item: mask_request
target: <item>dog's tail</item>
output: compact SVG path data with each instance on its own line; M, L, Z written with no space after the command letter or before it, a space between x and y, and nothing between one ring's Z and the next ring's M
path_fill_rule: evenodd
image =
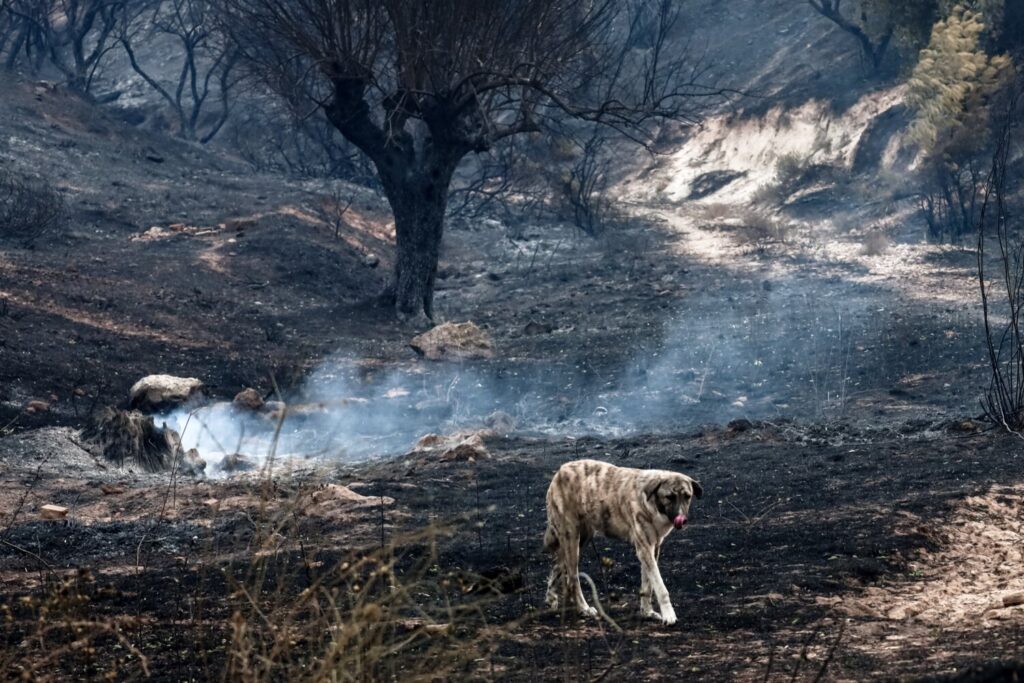
M620 634L623 630L605 611L602 606L599 598L596 585L590 576L583 572L578 572L578 576L589 584L591 589L594 606L601 617L606 621Z
M554 552L558 549L559 544L556 532L554 528L549 522L544 535L544 546L547 551Z

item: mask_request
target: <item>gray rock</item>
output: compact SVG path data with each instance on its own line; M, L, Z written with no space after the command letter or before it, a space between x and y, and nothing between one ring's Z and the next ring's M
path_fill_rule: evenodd
M204 385L199 379L178 377L170 375L150 375L141 379L132 386L129 392L129 405L131 409L152 412L163 410L181 405L201 395Z

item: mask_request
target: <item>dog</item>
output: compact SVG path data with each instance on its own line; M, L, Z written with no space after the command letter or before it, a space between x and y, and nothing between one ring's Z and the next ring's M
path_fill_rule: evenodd
M546 603L556 609L561 599L565 598L567 607L573 606L586 616L595 616L598 612L586 602L579 579L578 564L581 547L596 534L632 542L641 565L640 609L644 617L658 619L666 625L675 624L677 618L658 568L661 544L673 528L681 528L686 522L691 502L703 494L702 485L686 475L670 471L626 468L594 460L577 460L562 465L553 478L547 492L547 526L544 538L545 549L554 554L554 565L548 580ZM660 614L652 609L652 595L657 601Z

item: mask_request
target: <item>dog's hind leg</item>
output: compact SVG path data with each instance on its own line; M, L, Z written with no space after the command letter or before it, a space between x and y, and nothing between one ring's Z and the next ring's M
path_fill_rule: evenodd
M564 573L562 569L561 558L556 556L553 566L548 578L545 602L550 608L555 609L559 606L560 598L564 593Z
M597 616L597 610L588 604L584 595L580 581L579 572L579 558L581 545L585 542L582 534L575 534L579 540L575 542L561 544L566 558L565 568L572 598L580 612L585 616Z
M563 596L568 594L565 592L566 586L564 576L564 560L562 547L559 541L559 532L550 519L544 534L544 548L551 553L553 562L551 571L548 578L545 602L552 610L557 608Z

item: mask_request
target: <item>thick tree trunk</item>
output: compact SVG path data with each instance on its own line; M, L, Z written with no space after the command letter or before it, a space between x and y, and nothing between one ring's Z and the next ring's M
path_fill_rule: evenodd
M384 184L387 197L394 213L396 230L396 259L390 295L394 297L394 305L400 317L415 318L423 315L433 320L433 293L443 232L449 185L452 172L451 164L429 164L426 168L408 169L398 177L391 177Z
M393 282L396 309L401 316L414 317L424 314L429 318L433 318L433 292L443 231L444 208L417 202L407 209L395 211L396 227L396 256Z

